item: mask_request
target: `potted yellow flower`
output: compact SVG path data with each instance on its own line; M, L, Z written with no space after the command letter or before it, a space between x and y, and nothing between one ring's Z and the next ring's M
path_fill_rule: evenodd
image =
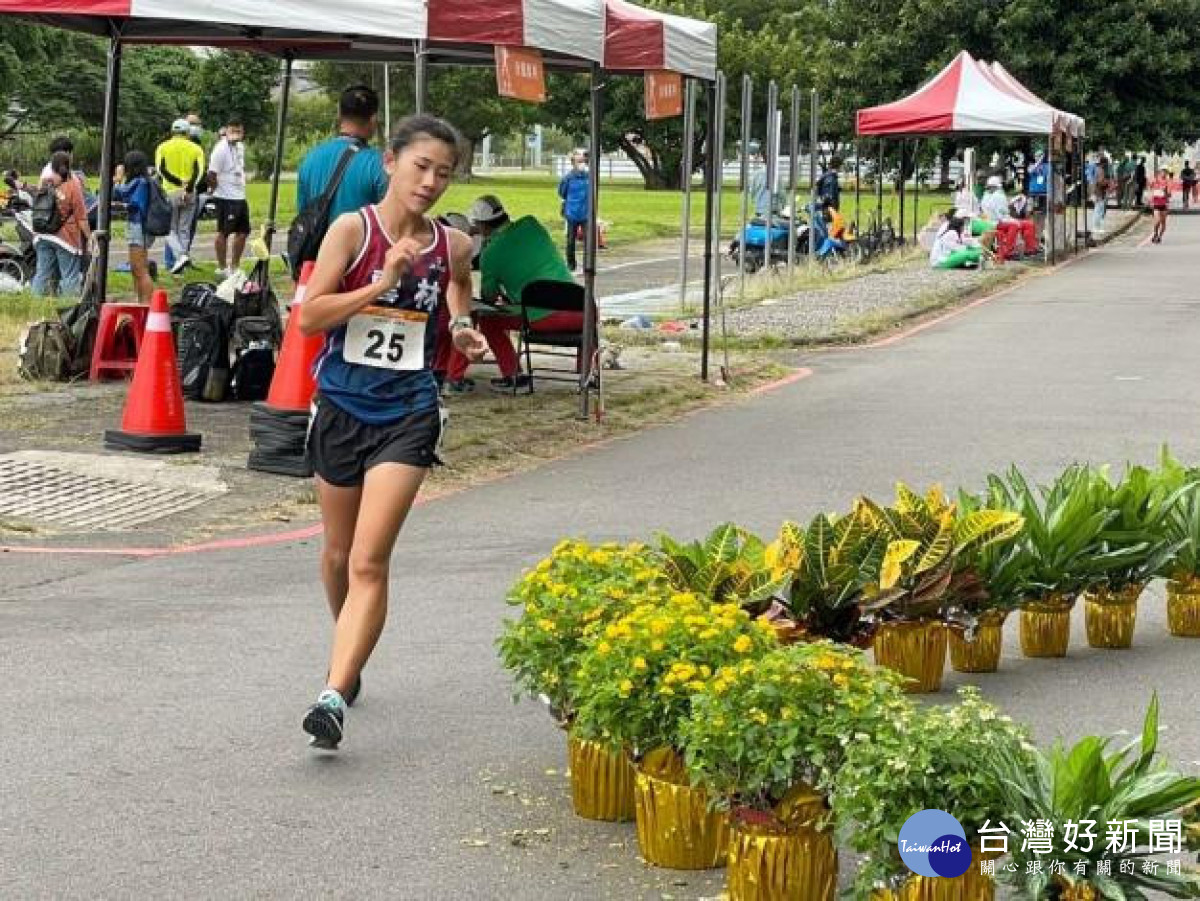
M732 812L727 886L731 901L831 901L837 886L837 856L829 826L830 812L825 796L850 744L885 727L899 729L900 716L911 706L901 691L899 675L873 665L861 651L824 641L781 648L758 659L751 672L732 665L720 668L692 700L691 711L679 730L691 780L706 790L717 805Z
M727 817L709 809L707 792L690 784L679 749L678 725L689 714L692 697L703 689L722 667L738 666L751 673L759 657L778 646L772 626L764 620L753 618L736 604L713 604L691 593L676 593L663 605L641 605L608 625L588 643L573 681L578 706L574 727L580 736L615 749L631 748L636 758L635 807L638 837L643 857L652 864L679 869L700 869L722 865L728 849Z
M590 819L617 821L633 819L633 772L626 755L603 744L583 740L570 728L578 703L570 681L588 640L615 619L642 604L663 602L671 593L654 553L643 544L594 546L579 540L565 540L514 585L507 602L521 609L519 618L506 620L497 643L502 664L512 672L519 692L543 698L560 724L568 729L568 753L574 807L578 815Z

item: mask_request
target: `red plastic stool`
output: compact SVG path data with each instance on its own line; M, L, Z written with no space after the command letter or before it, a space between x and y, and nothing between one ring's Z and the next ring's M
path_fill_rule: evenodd
M137 353L140 349L150 307L142 305L105 302L100 307L100 314L88 379L95 381L110 377L121 378L135 369ZM135 353L133 359L123 355L117 357L116 337L122 317L129 317L135 344Z

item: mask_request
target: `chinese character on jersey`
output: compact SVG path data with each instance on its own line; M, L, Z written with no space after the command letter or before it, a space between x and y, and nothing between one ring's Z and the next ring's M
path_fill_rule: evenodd
M1035 854L1047 854L1052 853L1054 828L1052 822L1048 820L1035 820L1031 821L1023 821L1022 832L1025 837L1022 844L1022 851L1031 851Z

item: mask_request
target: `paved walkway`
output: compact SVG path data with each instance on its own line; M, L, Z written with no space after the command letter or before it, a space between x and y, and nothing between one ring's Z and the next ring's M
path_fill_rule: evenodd
M1151 461L1164 440L1186 461L1200 458L1196 350L1200 343L1200 297L1194 288L1200 220L1180 217L1161 246L1138 245L1143 229L1053 275L1032 279L1007 295L883 348L807 355L812 377L750 402L698 415L536 471L424 506L415 512L395 554L393 614L339 756L308 753L297 723L323 676L329 624L316 580L316 543L145 560L0 556L0 617L9 726L0 747L0 893L10 897L297 897L440 899L644 899L716 897L724 876L648 870L637 860L633 828L579 821L570 814L562 737L534 703L514 705L493 649L509 583L564 535L629 538L665 529L687 537L727 518L770 531L784 518L844 507L860 490L886 497L894 480L972 485L1014 459L1042 478L1074 459ZM1200 723L1195 716L1196 645L1167 638L1158 590L1144 603L1133 651L1105 652L1085 649L1079 632L1068 660L1020 660L1011 645L1001 673L975 680L1047 741L1057 735L1136 728L1153 687L1162 696L1165 749L1182 765L1200 769Z

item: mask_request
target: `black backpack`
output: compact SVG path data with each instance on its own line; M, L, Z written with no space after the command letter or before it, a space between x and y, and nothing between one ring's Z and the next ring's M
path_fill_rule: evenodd
M64 224L59 202L57 187L51 184L44 184L38 188L34 194L31 207L31 224L34 232L40 234L56 234Z
M170 308L171 322L183 395L189 400L221 401L225 399L229 380L229 331L233 307L216 296L214 286L205 283L186 286L182 297Z
M248 316L236 320L233 325L231 347L234 361L232 366L231 389L233 400L250 401L263 400L267 397L275 369L275 356L278 345L274 326L266 317Z
M343 153L326 190L299 212L290 225L287 237L287 257L293 280L298 281L303 263L316 259L322 242L330 226L329 218L331 206L349 163L363 145L355 138Z
M148 201L144 225L145 233L150 236L162 237L170 233L173 215L173 210L171 202L159 181L153 178L147 178L148 189L147 194Z
M270 284L267 261L261 259L252 270L246 282L246 287L236 292L234 299L232 317L235 322L246 317L263 317L269 322L273 330L273 344L277 347L281 345L283 332L282 319L277 298Z

